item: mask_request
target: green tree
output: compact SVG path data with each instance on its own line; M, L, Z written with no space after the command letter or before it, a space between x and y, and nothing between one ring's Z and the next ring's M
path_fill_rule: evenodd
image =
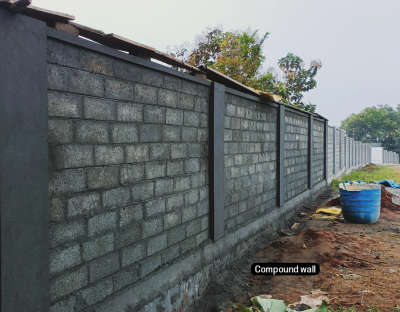
M239 82L255 89L280 95L284 103L290 104L301 108L308 111L315 111L315 105L303 103L303 97L304 93L316 87L316 82L315 77L318 70L321 66L321 62L313 61L310 66L306 68L302 59L294 54L289 53L278 61L279 68L282 72L281 77L270 72L262 72L262 67L265 57L262 52L263 44L268 37L269 33L265 33L260 37L257 31L251 32L224 32L222 28L216 27L208 30L202 35L190 53L186 48L178 50L175 55L181 56L184 60L194 66L204 65L213 68Z
M353 114L344 120L341 124L341 128L347 132L347 134L358 140L365 142L381 143L385 148L385 149L393 151L400 152L400 105L395 108L385 105L383 106L375 106L364 109L361 113Z
M281 94L284 102L294 105L309 111L315 111L315 105L311 104L304 104L303 99L304 93L313 89L316 87L317 83L315 79L317 72L321 67L321 63L318 61L313 61L308 68L305 67L304 62L300 57L288 52L286 56L279 59L278 64L284 76L283 80L285 92Z
M205 65L215 69L237 81L246 85L256 76L265 58L262 53L262 47L264 42L268 35L266 32L260 39L256 31L252 32L224 32L219 28L215 28L208 31L198 42L196 47L187 58L187 62L195 66Z

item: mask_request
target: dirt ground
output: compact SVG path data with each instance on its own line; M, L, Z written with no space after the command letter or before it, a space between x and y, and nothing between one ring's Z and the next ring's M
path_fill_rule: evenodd
M325 203L315 203L300 213L296 221L300 224L295 232L286 229L271 243L260 242L262 248L234 265L224 273L215 277L204 298L191 311L219 311L229 312L233 303L249 304L249 299L254 296L264 294L272 295L274 299L282 299L288 304L299 301L301 295L308 295L314 290L320 290L326 293L329 300L329 307L333 309L339 309L351 307L358 311L366 311L373 306L382 311L394 311L394 307L400 306L400 210L395 210L383 207L379 221L372 225L350 224L343 220L335 221L328 221L312 220L310 217L317 207L325 206L327 198L334 194L325 194ZM250 265L256 262L311 262L320 264L320 274L312 276L255 276L250 273Z

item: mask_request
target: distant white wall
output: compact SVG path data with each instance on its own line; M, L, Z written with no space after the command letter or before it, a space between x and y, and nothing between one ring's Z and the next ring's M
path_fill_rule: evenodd
M383 147L372 147L371 152L371 162L375 164L382 164L383 162Z

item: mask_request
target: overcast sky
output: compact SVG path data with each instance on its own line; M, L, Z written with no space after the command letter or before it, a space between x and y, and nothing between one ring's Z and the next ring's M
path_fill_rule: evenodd
M399 92L400 54L400 0L337 0L333 1L309 0L203 0L199 1L189 0L105 1L83 0L33 0L33 5L75 15L78 22L109 33L115 33L164 51L169 47L193 41L206 27L220 25L226 30L243 30L249 29L272 33L264 44L265 68L276 64L277 59L289 52L295 53L304 59L307 64L314 59L321 59L323 66L317 77L318 87L307 95L306 99L317 105L317 112L328 118L333 125L339 125L341 121L352 113L360 112L365 107L381 104L396 105L400 102Z

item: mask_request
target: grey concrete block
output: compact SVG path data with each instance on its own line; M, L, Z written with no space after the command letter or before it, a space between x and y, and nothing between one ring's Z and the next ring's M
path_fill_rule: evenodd
M182 210L182 223L192 220L197 217L197 206L195 205L191 206L185 206Z
M200 160L197 158L193 158L191 159L185 160L185 172L190 173L194 173L200 171Z
M95 146L95 161L96 165L107 165L118 164L123 163L124 159L124 156L123 147L119 146L111 145L106 145L102 146Z
M195 97L192 95L181 93L179 96L179 107L180 107L187 110L192 110L194 109L194 105Z
M185 240L186 236L186 227L185 225L181 225L172 229L167 232L168 236L168 246L170 246L182 241Z
M84 116L86 119L105 120L116 120L116 105L115 101L102 99L98 98L88 97L84 97Z
M178 225L181 223L181 214L177 211L173 211L169 213L168 212L165 216L164 214L164 226L166 230Z
M165 233L160 235L149 239L147 245L147 255L150 256L162 250L163 249L167 248L167 234Z
M149 104L157 104L158 89L157 88L144 85L136 84L135 87L135 101L140 103Z
M183 194L175 194L177 195L173 195L167 198L167 210L170 211L174 209L180 208L184 203L184 199Z
M50 252L49 259L50 274L58 273L72 267L81 264L80 246L77 244L70 247L64 249L58 250L53 250Z
M185 144L171 144L171 158L174 159L185 158L187 155L187 145Z
M162 138L162 127L159 125L153 125L145 124L140 126L140 141L143 142L160 142Z
M146 178L150 179L164 177L166 174L166 163L163 161L159 161L155 162L149 162L145 164L145 172Z
M140 266L141 268L141 276L142 278L154 271L161 266L161 255L154 255L156 256L149 257L142 261Z
M184 191L190 189L190 177L184 176L186 177L176 177L175 180L175 191L177 192Z
M141 180L144 178L144 165L142 164L137 164L133 165L125 165L121 167L121 171L120 175L121 179L121 184L125 185L127 184L131 184Z
M72 45L64 43L60 41L52 40L48 40L47 47L47 56L48 62L64 66L76 68L80 68L80 55L81 49Z
M173 185L174 180L171 178L172 179L167 179L157 180L155 183L155 194L156 196L160 196L171 193L174 191L174 183Z
M161 105L171 107L176 107L178 104L178 93L174 91L170 90L160 89L159 92L159 96L158 101L159 105Z
M156 144L151 144L150 147L150 160L161 160L168 159L170 156L170 144L158 143Z
M60 194L64 193L84 191L86 188L86 181L85 174L83 169L69 169L57 172L52 172L49 177L49 194Z
M135 122L133 121L139 122L143 121L143 105L134 103L119 103L117 107L117 120L127 122Z
M133 205L126 207L120 209L120 227L123 227L135 222L139 221L143 219L143 205L141 204L135 204L137 205Z
M205 97L196 97L195 102L195 111L206 113L208 113L208 99Z
M109 188L114 187L119 185L119 167L115 166L109 166L105 167L95 167L87 168L88 187L90 189Z
M126 228L118 233L116 244L116 247L119 248L130 245L134 243L137 243L141 238L142 240L142 229L141 224L133 224L133 225Z
M71 143L73 140L73 124L71 120L52 119L48 119L48 139L49 143L60 144L67 143Z
M198 189L194 189L184 194L185 204L188 205L192 205L198 202L199 200L199 193Z
M184 173L183 167L184 163L183 160L179 160L175 161L171 161L167 162L167 175L169 176L180 175Z
M68 205L67 203L68 211L68 216L71 217L79 215L86 215L91 213L97 210L101 209L101 205L100 196L98 193L90 193L86 194L78 195L69 199L68 200Z
M163 141L166 142L177 142L181 141L181 128L176 126L164 126L163 129Z
M80 121L76 123L76 141L80 143L109 143L109 135L108 124L103 122L89 121Z
M209 227L209 217L207 216L205 216L201 218L201 231L204 231L208 229Z
M188 152L187 156L190 157L198 157L202 156L202 145L194 143L195 144L187 144L187 148Z
M117 216L116 212L106 212L106 213L94 216L88 220L88 230L89 236L92 236L108 230L115 229L117 225Z
M196 235L196 245L199 246L209 238L209 231L203 231Z
M63 146L58 146L54 148L54 152L55 164L57 169L76 168L81 167L92 166L94 163L93 147L88 145L61 145Z
M103 200L103 203L104 207L122 207L128 205L131 201L129 188L125 187L119 187L121 188L116 188L105 191L102 196Z
M49 312L74 312L76 311L75 306L76 308L76 298L73 296L71 296L66 299L58 302L50 306Z
M88 282L88 274L86 266L72 272L68 272L64 274L51 281L50 290L50 300L53 301L69 294L76 290L80 289L86 286Z
M149 217L165 212L166 206L165 199L158 199L147 202L145 205L145 208L146 216Z
M47 69L48 71L48 87L50 90L69 91L70 91L69 86L69 81L70 77L69 77L71 70L60 66L56 65L49 64Z
M133 201L138 201L148 199L154 196L154 182L147 182L143 183L134 185L131 189L132 193L132 197Z
M182 130L182 141L187 142L196 142L197 140L198 134L198 130L197 128L187 127L183 127Z
M149 146L147 145L142 144L140 145L129 145L125 147L126 157L126 161L129 163L140 162L144 162L149 160L150 159L149 152Z
M208 140L208 129L198 129L198 139L196 139L200 142L207 142Z
M50 91L48 93L48 115L52 117L58 117L77 118L81 117L81 107L82 97L79 95L60 92Z
M64 209L65 211L65 203L63 199L57 198L51 198L49 202L49 207L50 213L49 215L50 221L58 222L64 220L65 214Z
M106 79L105 82L105 96L109 98L121 100L133 100L133 87L130 83L118 80L110 79Z
M183 123L183 111L181 110L171 109L167 109L166 112L166 122L167 124L176 125L182 125Z
M192 237L186 239L180 243L180 246L182 254L183 254L197 247L197 243L196 236L192 236Z
M105 75L112 76L114 72L113 67L113 59L91 51L80 49L80 67L85 71L97 73Z
M174 91L180 90L181 86L181 79L178 78L173 76L166 75L164 78L164 87L167 89L176 90Z
M68 77L68 90L77 93L96 96L103 97L104 95L104 78L99 75L78 70L64 69L67 73Z
M201 220L199 219L195 219L186 224L186 236L189 237L197 234L201 232Z
M118 271L117 273L113 275L114 286L114 290L117 291L123 288L136 282L140 277L140 267L139 265L136 265L128 267L126 269Z
M82 251L83 259L86 261L94 259L104 255L110 252L114 249L114 233L110 233L105 235L91 240L83 243L83 253Z
M131 143L138 142L139 138L138 131L136 125L130 124L113 124L112 127L112 142L117 143Z
M144 108L144 122L153 123L165 123L165 108L154 106L149 105L145 105Z
M79 294L83 300L84 304L89 306L94 304L105 299L105 298L113 293L113 283L112 279L108 279L97 283L93 286L86 288L83 290L79 292Z
M184 114L184 125L187 126L197 127L200 125L200 121L199 114L195 112L187 111L185 111Z
M144 69L143 72L142 78L142 82L145 84L154 86L158 87L162 87L163 86L164 78L164 74L160 72L157 72L152 70Z
M116 60L116 58L113 62L114 74L114 76L122 79L134 82L140 82L142 81L143 73L143 68L138 65L133 64L122 60Z
M162 217L158 217L158 218L147 220L143 223L143 237L145 238L156 235L157 234L162 232L163 230L163 221Z
M96 281L102 278L112 274L118 271L120 267L119 259L119 255L118 253L115 253L111 254L95 260L90 263L89 264L90 282Z
M136 244L138 245L134 245L126 247L122 249L122 267L127 266L132 264L142 259L146 256L146 248L144 244Z
M63 243L75 240L82 237L86 234L85 225L84 220L79 220L67 223L63 223L51 225L50 230L50 244L52 247L57 246Z
M162 250L161 256L162 260L162 264L166 264L171 262L180 256L180 250L179 245L176 245L172 246L163 251Z

